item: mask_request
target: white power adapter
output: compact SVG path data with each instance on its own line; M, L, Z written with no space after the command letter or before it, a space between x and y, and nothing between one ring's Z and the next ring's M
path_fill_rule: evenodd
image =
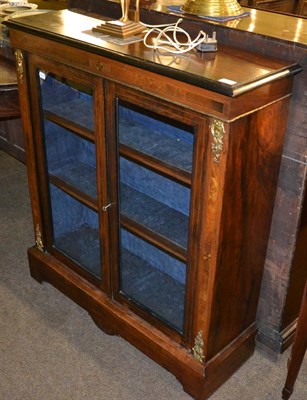
M213 52L217 51L217 47L216 32L213 32L212 37L210 37L207 35L205 39L199 44L196 47L197 50L201 52Z

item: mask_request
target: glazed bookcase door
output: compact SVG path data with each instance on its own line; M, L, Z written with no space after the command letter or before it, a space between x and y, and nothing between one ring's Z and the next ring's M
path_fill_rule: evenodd
M118 300L126 304L137 313L149 321L181 338L186 336L189 329L193 288L193 277L196 267L194 242L189 238L198 236L198 226L195 222L196 212L193 206L196 193L194 189L195 148L199 135L204 142L203 127L204 121L189 111L175 107L163 101L117 86L110 85L109 110L108 115L117 122L111 129L115 130L118 145L116 157L115 174L118 178L118 230L114 252L118 255L117 266L113 280L115 296Z
M39 116L35 122L36 128L37 152L43 156L38 157L41 181L41 194L45 225L46 250L64 262L81 275L99 286L108 289L108 217L103 211L108 201L104 147L103 110L102 83L82 73L41 60L31 64L32 72L35 82L33 94L38 112L33 114Z

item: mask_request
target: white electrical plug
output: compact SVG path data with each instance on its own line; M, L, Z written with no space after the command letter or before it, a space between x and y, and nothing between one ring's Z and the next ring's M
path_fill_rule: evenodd
M217 47L216 32L213 32L212 37L210 37L207 35L206 39L197 46L196 49L201 52L213 52L217 51Z

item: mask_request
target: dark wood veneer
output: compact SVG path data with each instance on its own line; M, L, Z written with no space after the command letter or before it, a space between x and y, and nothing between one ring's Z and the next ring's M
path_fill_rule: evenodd
M274 76L277 67L280 74L296 73L300 70L296 63L290 65L280 60L265 59L254 53L247 54L238 48L234 53L233 49L220 46L219 52L212 54L193 53L188 59L182 58L180 64L175 64L170 67L168 61L162 56L146 49L141 41L128 46L118 46L104 41L103 45L98 45L99 41L90 35L90 29L101 22L66 10L48 13L48 20L43 14L32 17L23 18L22 24L16 21L6 23L9 27L13 25L22 31L32 33L40 37L50 37L56 42L66 44L79 50L87 50L88 45L91 44L91 51L110 60L114 60L168 77L219 93L234 97L238 90L240 94L250 90L260 84L260 78L269 79ZM237 83L233 85L224 84L218 80L222 78L230 79ZM262 65L258 70L256 65ZM240 70L236 67L240 63ZM101 64L102 70L106 68ZM83 32L89 32L88 36ZM224 70L227 64L227 71Z
M23 55L23 74L19 76L23 124L26 135L29 181L37 246L28 250L31 275L40 282L49 282L89 312L96 324L107 333L120 335L174 374L181 382L185 390L199 400L204 400L232 374L253 352L256 331L255 318L270 227L291 91L292 75L301 69L295 64L272 60L243 51L232 53L231 49L223 48L216 55L215 62L204 62L203 58L194 54L192 71L186 74L186 58L182 58L183 65L178 68L168 67L161 56L158 60L139 43L120 49L113 45L97 46L91 38L87 43L63 25L70 14L63 12L35 18L27 17L9 22L12 43ZM53 229L48 184L47 163L44 147L42 116L37 69L47 71L93 90L95 123L94 136L96 147L97 206L101 247L101 281L89 275L53 247ZM174 328L132 302L121 291L119 280L119 231L122 217L124 227L178 259L187 262L187 277L183 330ZM187 251L181 251L167 239L119 214L119 154L191 189L189 234ZM118 99L146 109L194 129L193 171L191 177L177 169L118 143L116 116L116 106ZM56 185L90 207L97 208L87 196L57 178L51 178ZM81 137L91 138L91 134L75 124L49 114L50 119L71 130ZM237 80L238 84L230 90L218 81L225 66ZM203 360L193 358L193 347L200 332L203 338ZM93 25L96 21L78 16L81 29ZM223 132L222 138L217 137L219 129ZM243 66L246 73L239 73Z

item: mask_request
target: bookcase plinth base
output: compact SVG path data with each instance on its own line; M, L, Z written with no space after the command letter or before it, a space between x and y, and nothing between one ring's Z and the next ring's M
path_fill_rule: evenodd
M254 353L256 329L254 323L227 347L207 362L201 363L194 358L188 349L173 341L168 337L135 315L127 314L125 309L122 305L110 300L106 295L55 258L49 254L32 247L28 251L29 264L31 276L40 283L48 282L88 312L95 323L101 330L107 334L120 336L126 340L175 376L188 394L197 400L206 400Z

